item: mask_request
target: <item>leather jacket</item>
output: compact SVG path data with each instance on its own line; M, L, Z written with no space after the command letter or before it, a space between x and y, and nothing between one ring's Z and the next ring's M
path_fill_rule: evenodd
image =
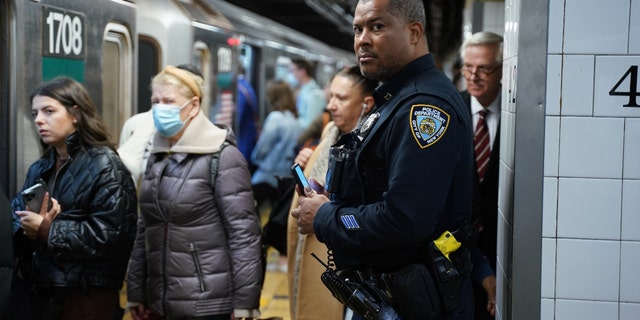
M34 184L39 177L47 182L52 198L58 200L62 210L51 222L46 243L32 241L25 236L20 227L19 218L13 213L14 250L16 256L25 258L23 275L31 277L37 287L77 287L98 286L110 288L121 288L136 232L137 202L134 184L129 172L119 158L115 151L107 147L82 145L76 133L67 136L66 142L70 159L55 173L56 152L52 147L29 168L23 190ZM21 196L16 196L12 202L12 211L25 210L26 206Z

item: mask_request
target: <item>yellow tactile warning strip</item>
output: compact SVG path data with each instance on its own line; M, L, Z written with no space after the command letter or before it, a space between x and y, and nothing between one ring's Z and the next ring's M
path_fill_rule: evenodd
M287 274L277 271L267 271L266 273L260 301L261 319L268 319L274 317L279 317L283 320L290 320L288 287L287 280ZM276 250L270 248L267 257L267 262L277 261L279 256Z

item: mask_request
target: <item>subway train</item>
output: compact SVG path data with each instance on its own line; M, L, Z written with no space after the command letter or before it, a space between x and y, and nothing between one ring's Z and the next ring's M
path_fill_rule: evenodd
M286 79L291 58L302 57L314 62L316 71L315 79L323 86L338 69L356 63L353 53L338 49L263 17L220 0L101 0L87 1L65 0L8 0L0 2L0 134L0 180L10 198L21 188L28 166L39 157L41 152L36 131L31 117L29 95L31 89L40 83L60 75L69 76L83 83L90 93L111 133L114 142L118 141L121 127L129 117L150 108L150 94L149 84L152 77L166 65L193 64L202 71L206 85L203 101L204 110L213 121L222 112L229 113L228 124L233 127L237 125L232 114L236 96L235 79L241 66L258 94L260 103L259 120L263 120L268 111L264 101L266 81L275 78Z

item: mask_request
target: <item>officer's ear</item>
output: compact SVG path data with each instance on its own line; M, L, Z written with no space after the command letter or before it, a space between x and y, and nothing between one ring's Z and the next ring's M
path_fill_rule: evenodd
M363 114L366 115L370 113L373 109L375 102L373 98L373 96L366 96L364 99L362 106L364 110L363 109Z
M414 22L409 25L409 28L411 32L410 39L412 44L416 45L415 44L419 43L419 42L424 35L424 27L421 23L417 22Z

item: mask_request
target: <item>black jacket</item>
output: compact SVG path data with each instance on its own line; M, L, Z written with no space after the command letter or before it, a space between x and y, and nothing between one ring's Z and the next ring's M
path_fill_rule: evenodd
M425 246L446 230L454 231L471 215L472 177L472 131L469 117L459 93L448 78L436 68L431 55L425 55L411 63L389 81L375 90L374 95L377 108L362 125L359 138L349 139L349 134L342 137L337 145L355 144L355 153L347 159L340 178L332 177L329 183L333 201L320 207L313 221L316 237L334 251L337 268L371 268L375 271L392 272L405 265L422 260L425 254Z
M82 146L76 134L72 134L67 139L67 149L71 159L55 174L56 152L52 149L30 166L23 189L33 185L39 177L47 182L53 198L59 201L62 211L51 223L47 243L37 243L27 238L21 230L18 217L14 214L13 221L14 249L16 257L24 257L28 268L27 273L38 287L75 287L98 286L112 288L121 288L136 231L137 205L136 191L129 172L114 151L106 147ZM12 200L12 211L25 210L25 204L19 195Z
M499 170L500 142L500 130L497 130L496 136L494 140L486 173L482 182L480 182L477 174L476 165L474 159L474 174L473 183L474 187L473 198L473 209L472 220L482 224L482 232L480 232L476 245L488 259L493 270L496 270L497 223L498 212ZM460 94L471 111L471 99L470 95L466 90Z

